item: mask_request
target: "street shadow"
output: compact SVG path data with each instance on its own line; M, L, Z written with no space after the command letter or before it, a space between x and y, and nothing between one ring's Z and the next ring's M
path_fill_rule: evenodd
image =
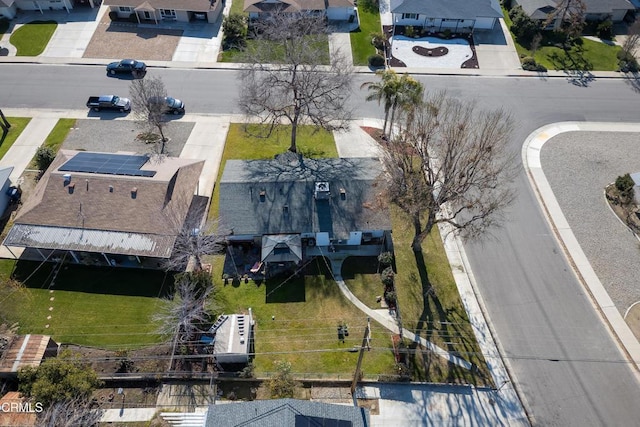
M630 87L637 93L640 93L640 73L638 72L628 72L624 74L624 82Z
M108 112L89 110L87 114L88 119L89 118L97 118L101 120L114 120L118 118L122 118L128 116L129 112Z

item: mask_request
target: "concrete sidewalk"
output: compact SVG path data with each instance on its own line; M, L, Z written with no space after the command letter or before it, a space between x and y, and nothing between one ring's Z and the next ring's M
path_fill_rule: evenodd
M16 183L33 158L37 151L54 127L59 118L37 117L33 117L11 147L0 160L0 167L13 166L14 169L10 176L11 182Z

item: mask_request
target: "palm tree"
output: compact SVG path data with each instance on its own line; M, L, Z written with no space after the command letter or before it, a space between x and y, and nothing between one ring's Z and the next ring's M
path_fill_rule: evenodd
M385 116L383 128L383 134L386 134L387 125L390 111L394 102L397 90L398 84L400 80L394 70L380 70L375 73L380 77L380 81L376 82L366 82L361 85L360 89L367 88L371 93L366 98L367 101L377 101L379 105L382 101L384 104L384 108Z
M423 85L407 74L404 74L398 81L395 87L395 92L391 108L391 117L389 125L389 133L392 132L395 116L398 109L407 111L411 111L414 107L422 102L424 91Z

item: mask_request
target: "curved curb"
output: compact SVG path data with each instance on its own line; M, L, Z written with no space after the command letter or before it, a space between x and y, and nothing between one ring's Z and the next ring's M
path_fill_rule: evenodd
M640 372L640 344L609 296L590 264L579 243L573 233L564 215L541 166L540 152L544 144L550 139L559 134L568 132L577 131L635 132L640 133L640 124L628 123L580 122L560 122L538 128L527 137L522 148L522 162L533 190L547 220L567 259L578 279L589 293L595 308L609 326L612 334L625 354L633 363L635 369Z

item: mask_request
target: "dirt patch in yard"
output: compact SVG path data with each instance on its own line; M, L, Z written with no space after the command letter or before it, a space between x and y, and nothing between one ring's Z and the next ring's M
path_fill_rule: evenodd
M135 23L112 22L106 13L99 24L83 56L87 58L133 58L141 60L171 61L182 34L182 30L151 28L141 28Z

